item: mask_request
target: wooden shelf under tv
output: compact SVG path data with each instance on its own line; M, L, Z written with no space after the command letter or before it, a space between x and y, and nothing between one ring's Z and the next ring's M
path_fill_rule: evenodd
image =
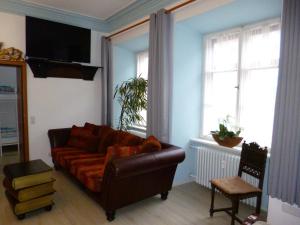
M46 59L28 58L26 61L29 65L34 75L34 77L41 78L53 77L60 78L69 78L78 79L89 80L93 80L96 73L98 69L103 67L99 67L82 65L78 63L67 63L63 62L51 61Z

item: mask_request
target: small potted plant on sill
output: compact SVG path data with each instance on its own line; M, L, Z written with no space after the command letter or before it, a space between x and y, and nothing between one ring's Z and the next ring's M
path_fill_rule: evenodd
M219 145L231 148L237 146L241 142L243 138L239 136L241 132L241 128L235 127L235 129L230 127L229 116L228 116L220 123L219 124L219 130L217 131L211 131L211 133L213 138Z

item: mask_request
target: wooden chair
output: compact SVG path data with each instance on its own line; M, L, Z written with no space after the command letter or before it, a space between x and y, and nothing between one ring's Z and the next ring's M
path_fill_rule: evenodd
M244 142L242 146L241 156L238 173L238 176L232 177L228 177L217 179L213 179L209 182L211 182L212 192L211 199L210 216L212 217L215 212L224 211L231 216L231 225L234 225L236 220L237 221L242 224L242 220L235 215L238 213L239 205L239 201L245 199L255 197L257 198L256 205L256 213L259 214L261 206L262 198L262 191L265 172L265 168L267 156L267 148L261 148L258 144L254 143L247 144ZM214 198L216 188L225 196L230 199L232 203L232 207L224 208L214 209ZM252 185L242 179L242 173L248 174L258 179L258 188Z

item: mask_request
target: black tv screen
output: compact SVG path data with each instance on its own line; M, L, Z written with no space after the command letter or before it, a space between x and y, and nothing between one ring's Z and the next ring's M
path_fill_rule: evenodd
M42 58L50 60L58 61L73 62L81 62L90 63L91 30L87 29L81 28L74 26L64 24L31 17L26 17L26 56L29 57Z

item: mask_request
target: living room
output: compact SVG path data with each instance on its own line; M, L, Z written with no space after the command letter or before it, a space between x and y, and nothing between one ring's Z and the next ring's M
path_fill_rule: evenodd
M280 35L282 28L281 18L284 7L282 0L214 0L185 1L172 0L154 1L89 1L85 4L65 1L38 0L22 1L6 0L0 2L0 40L5 48L13 47L26 53L26 16L67 24L91 30L90 61L87 66L99 67L92 81L80 79L56 78L37 78L28 64L26 73L28 119L28 154L30 160L41 159L49 166L53 167L48 131L52 129L70 128L74 125L83 127L86 122L103 126L103 118L107 116L103 106L105 97L102 74L107 73L107 68L103 63L103 48L100 38L109 36L112 51L110 80L112 84L109 101L112 109L109 113L112 127L117 129L119 124L121 108L117 98L113 99L113 92L116 86L139 76L148 79L149 52L151 47L149 34L150 24L147 20L149 15L163 8L168 10L176 8L168 13L173 17L174 28L172 36L173 44L170 54L173 76L170 81L172 93L167 100L170 109L166 118L170 121L168 130L169 136L168 143L184 150L185 158L178 166L168 200L162 203L155 197L124 207L117 211L115 220L111 223L125 224L230 224L231 217L224 213L217 213L211 218L209 214L210 204L210 179L219 178L223 169L236 175L242 145L232 149L218 146L211 137L210 131L215 130L220 120L230 114L234 123L242 128L241 135L247 143L256 142L262 147L266 146L271 149L276 96L280 49ZM54 206L51 212L29 214L23 222L31 224L51 224L51 222L66 224L106 224L105 211L64 174L59 170L54 172L55 183ZM261 218L271 224L299 224L299 208L286 198L281 198L275 194L271 199L269 186L270 166L272 151L269 149L262 195ZM217 72L209 71L208 66L213 43L220 41L221 56L217 60L219 71L226 71L230 77L225 79L219 78L218 83L210 83L207 74ZM9 207L1 188L0 218L7 224L19 223ZM146 130L150 124L146 117L144 122L130 126L130 132L146 138ZM241 206L240 216L244 219L252 213L256 202L246 201ZM214 162L208 155L200 155L204 152L227 152L228 158L221 157ZM261 45L249 44L245 40L252 40L259 29L263 30ZM255 65L250 72L243 67L243 56L248 55ZM291 184L292 190L299 190L299 181L295 178L296 185ZM211 85L218 85L219 92L207 89ZM219 194L215 205L226 202ZM264 79L256 78L262 74L268 74ZM212 94L221 98L206 98ZM217 109L213 112L208 106L212 105ZM130 29L126 29L137 23L141 24ZM4 155L10 151L4 149ZM77 202L84 202L81 207ZM143 111L144 118L148 112ZM227 41L231 46L226 48ZM249 81L249 74L253 75ZM264 72L254 73L259 70ZM298 157L295 152L294 158Z

